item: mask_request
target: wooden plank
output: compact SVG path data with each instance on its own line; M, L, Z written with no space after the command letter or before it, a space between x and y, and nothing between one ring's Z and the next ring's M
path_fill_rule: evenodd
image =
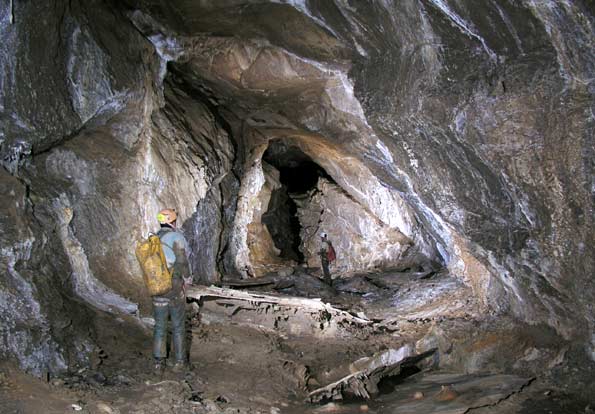
M186 296L199 301L205 298L218 298L239 301L243 301L255 306L259 304L272 304L287 308L301 310L307 312L314 313L327 312L331 318L335 318L339 322L345 322L363 325L369 325L373 323L372 321L350 313L350 312L338 309L327 303L322 302L320 299L300 298L271 294L252 293L244 290L241 291L213 286L195 286L187 287Z

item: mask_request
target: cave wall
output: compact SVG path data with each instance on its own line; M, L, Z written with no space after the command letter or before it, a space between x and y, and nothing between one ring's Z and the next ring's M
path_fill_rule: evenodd
M392 192L382 185L365 166L356 159L346 156L338 146L315 135L300 134L290 130L273 128L268 130L257 129L251 126L245 131L246 158L242 176L237 209L233 227L232 243L235 268L241 277L259 276L291 266L295 262L281 258L268 229L262 222L262 215L267 211L272 191L280 186L278 172L263 160L263 155L271 140L285 133L283 140L290 146L297 148L322 167L342 188L337 192L330 192L309 202L303 209L300 219L304 231L300 232L301 248L307 264L318 268L319 262L316 252L318 240L313 236L323 230L330 232L343 250L343 259L339 271L347 276L374 268L404 268L441 260L436 250L431 244L431 237L418 223L413 212L397 193ZM319 211L314 211L324 205L328 210L324 216L326 228L321 227ZM351 216L355 225L344 227L342 216ZM375 234L382 230L386 235Z
M164 156L164 161L168 164L169 170L166 174L167 193L159 194L159 205L171 204L187 210L180 223L189 241L191 252L190 260L196 281L213 282L220 280L220 265L222 249L227 243L226 228L230 226L225 217L230 206L227 200L237 189L234 185L235 177L232 171L235 155L235 149L229 133L206 104L204 98L195 91L185 91L184 87L173 80L165 85L165 105L163 109L153 114L155 133L160 141L159 148L163 145L173 147L173 152ZM156 217L153 213L149 218Z
M414 212L415 219L432 235L432 242L452 272L470 284L492 313L511 313L530 323L546 323L568 338L580 336L592 351L593 323L593 218L593 54L593 16L589 1L537 2L533 1L411 0L362 3L337 1L275 2L171 2L128 0L128 4L154 16L186 52L177 62L198 83L218 97L218 102L262 130L281 128L319 135L339 146L343 154L362 163L389 193L399 195ZM363 187L345 185L346 190L355 197ZM285 27L295 28L289 36Z
M302 241L300 248L304 254L306 263L311 267L320 267L320 232L326 232L337 253L337 259L332 266L332 270L335 275L340 273L348 275L375 269L402 269L423 264L423 256L417 256L408 250L414 245L413 241L398 231L384 224L376 217L363 208L338 186L321 177L315 189L298 207L298 215L302 229L300 236Z
M252 208L251 220L247 228L247 246L249 250L250 270L253 276L257 277L289 267L295 263L281 257L281 251L275 245L271 234L268 227L263 221L263 216L268 210L270 205L272 193L281 187L279 179L279 171L262 160L262 170L264 181L261 189L255 198Z
M194 244L207 237L210 242L191 256L197 280L217 280L219 243L212 243L212 236L223 234L222 203L229 198L228 189L221 190L233 163L234 149L226 131L199 96L190 96L162 71L166 62L111 2L55 2L46 4L18 3L14 10L15 24L8 24L9 10L1 9L3 43L1 47L0 129L3 185L12 196L3 206L1 271L7 272L1 283L3 323L0 356L17 359L21 367L37 375L61 371L85 361L94 348L93 333L88 330L89 320L96 311L136 315L151 311L134 251L137 240L158 228L155 214L166 205L177 209L184 231ZM205 198L202 214L195 212ZM38 15L48 16L39 25Z
M67 258L63 251L56 247L60 243L51 231L45 231L40 227L38 219L33 213L33 205L29 199L27 185L17 178L0 169L0 189L3 195L0 202L2 213L0 220L0 273L0 318L2 322L0 329L0 359L14 358L22 368L35 375L42 376L49 372L60 372L71 366L87 363L89 353L94 347L92 333L81 329L82 321L90 316L87 310L61 288L68 283L69 274L63 270L67 267Z
M163 203L175 203L196 254L191 258L200 280L215 281L224 272L250 275L248 232L257 196L265 182L260 161L269 139L288 138L325 169L341 188L383 224L408 237L423 256L442 260L454 274L469 283L490 313L511 314L531 324L547 323L568 339L575 339L595 356L593 205L595 200L593 118L593 14L588 1L403 0L366 3L310 0L304 2L136 0L122 2L54 0L45 2L14 2L14 25L6 3L0 9L0 141L1 183L9 197L2 204L2 320L16 321L3 327L0 354L17 358L22 366L36 373L64 369L71 361L84 359L93 339L71 315L89 311L74 298L85 298L94 308L130 313L141 299L139 274L131 247L139 236L154 228L153 216Z
M204 231L211 237L220 220L211 220L211 215L218 215L219 207L199 217L195 213L196 207L210 189L214 181L222 179L233 153L224 131L217 127L212 116L205 107L168 84L165 91L165 105L161 108L156 107L134 147L128 150L118 140L119 131L111 120L101 126L87 128L74 138L34 158L30 179L32 188L51 189L51 194L44 194L43 200L51 204L55 193L68 200L68 207L73 210L72 227L89 263L88 272L114 290L136 302L146 297L138 264L134 254L134 246L141 237L158 228L155 218L158 211L166 205L177 209L180 223L187 231L192 242L199 240ZM217 278L216 254L218 243L209 243L203 248L195 248L191 258L198 279ZM213 159L213 167L207 167L205 160L208 156ZM181 107L188 118L180 118ZM206 221L212 225L202 225Z
M117 32L104 29L124 22L121 15L102 3L53 1L44 3L14 2L14 24L10 24L10 11L5 4L0 9L0 36L4 40L0 46L0 155L3 168L2 179L13 199L7 199L8 209L3 207L2 238L2 338L0 352L4 358L15 358L23 368L37 375L59 371L85 361L94 347L93 334L87 329L90 313L74 293L77 287L88 286L78 276L85 268L85 261L69 255L67 251L81 253L80 245L69 238L68 228L63 226L54 214L63 212L64 222L71 220L68 202L60 198L60 184L53 182L46 188L37 187L32 183L33 156L42 155L56 145L79 134L83 129L104 123L130 103L143 96L143 85L152 72L149 65L142 62L150 54L142 37L129 27ZM75 168L73 185L85 188L92 172L72 157L66 157L64 168ZM120 123L121 132L118 136L120 145L127 145L137 122ZM133 311L137 307L115 294L116 305L124 305L126 311ZM142 114L142 110L134 112L137 121Z
M319 267L320 232L327 232L336 247L341 253L334 267L335 274L341 274L346 277L373 269L387 269L417 267L436 260L436 256L423 238L423 233L416 229L413 216L397 197L392 198L390 194L382 194L382 189L364 167L344 158L333 145L324 144L314 137L294 136L268 143L266 160L273 157L276 163L285 156L291 164L292 151L303 160L314 160L323 166L346 187L361 189L357 199L328 177L319 179L313 190L305 194L291 194L298 206L296 213L300 229L292 229L289 223L285 223L277 237L291 237L294 230L300 238L299 250L303 255L304 263L311 267ZM258 171L261 164L263 184L259 191L253 193L248 213L250 222L247 226L247 248L249 252L249 266L251 274L258 276L296 264L296 259L283 258L279 248L274 243L271 232L270 223L264 223L263 214L277 207L271 204L272 193L282 187L278 170L263 160L259 163L253 164L252 168ZM408 232L410 237L403 234L400 229ZM358 199L367 201L363 205ZM257 144L258 149L265 144Z
M298 263L301 261L301 254L299 248L299 221L296 216L297 208L293 196L289 196L287 186L281 184L278 188L272 191L267 210L260 220L266 227L273 241L275 248L279 250L279 256Z
M354 67L355 92L371 125L384 139L399 167L409 179L421 210L430 209L444 221L450 233L463 239L469 253L491 272L488 299L497 310L508 310L531 322L546 322L565 335L571 336L579 331L589 339L593 328L591 306L594 282L583 275L593 273L593 250L585 247L592 243L593 195L592 176L593 120L591 116L593 59L577 51L593 48L593 18L583 2L473 2L444 2L430 1L410 10L411 2L396 3L388 8L388 15L404 24L387 21L377 29L394 30L397 42L387 42L387 37L366 38L372 52ZM361 12L354 19L382 21L378 11ZM385 163L373 170L387 174L390 170ZM585 316L581 321L573 320L576 312ZM408 35L400 31L406 27L412 29Z

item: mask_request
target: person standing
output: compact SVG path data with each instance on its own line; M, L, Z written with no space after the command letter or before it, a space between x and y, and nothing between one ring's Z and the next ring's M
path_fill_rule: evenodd
M328 237L327 233L323 232L320 234L321 238L321 246L319 251L325 283L332 287L332 279L330 271L330 264L335 260L336 256L335 251Z
M189 249L188 244L183 234L177 230L177 212L173 209L162 209L157 216L161 228L157 234L160 239L167 266L172 272L172 289L166 293L158 296L153 296L153 311L155 322L153 340L153 354L155 361L155 370L161 370L165 367L166 355L167 321L169 315L171 319L173 349L175 358L174 371L182 371L187 365L187 361L185 349L185 310L186 300L184 286L192 283L192 275L188 259Z

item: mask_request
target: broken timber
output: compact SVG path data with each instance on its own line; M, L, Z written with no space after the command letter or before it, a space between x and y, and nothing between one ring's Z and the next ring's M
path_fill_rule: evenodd
M308 396L308 401L312 403L317 403L332 400L343 400L347 395L367 399L379 393L378 384L383 378L396 376L401 374L402 368L413 366L430 355L434 354L436 350L432 349L424 353L403 358L393 363L378 365L372 365L365 369L358 371L324 387L312 391Z
M214 299L223 303L229 304L236 303L243 309L250 309L257 310L262 307L273 305L293 312L298 311L319 316L323 314L326 319L333 320L340 324L348 324L364 326L374 323L367 319L354 315L347 311L341 310L327 303L322 302L320 299L298 298L272 294L259 294L212 286L190 286L186 292L186 297L200 301L207 299Z

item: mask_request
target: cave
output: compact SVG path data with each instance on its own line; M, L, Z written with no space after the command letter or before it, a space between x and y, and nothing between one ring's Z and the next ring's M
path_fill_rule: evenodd
M315 188L320 177L330 179L329 175L307 155L302 152L299 148L285 145L280 140L273 140L263 155L263 160L278 169L280 173L280 179L286 190L290 194L302 195Z
M298 1L248 0L56 0L41 2L11 0L0 6L0 411L25 413L78 411L96 413L350 413L421 412L528 413L535 412L590 413L595 405L595 242L595 125L593 119L595 20L591 1L474 0ZM176 209L175 230L185 241L173 265L159 255L161 275L174 274L170 298L152 297L135 248L160 229L163 208ZM176 303L176 319L184 309L184 334L173 332L165 363L152 347L158 307ZM319 233L328 233L338 257L331 265L332 285L322 278Z
M280 249L280 256L287 259L302 263L305 257L300 250L301 239L300 234L302 228L297 213L296 199L307 197L309 192L316 188L320 177L332 180L324 170L298 148L285 145L281 140L273 140L263 155L263 161L276 168L279 172L281 186L273 191L269 204L267 212L263 215L262 220L267 227L272 237L276 247Z
M280 250L280 257L302 263L304 258L299 249L301 225L297 216L297 207L293 198L289 195L287 187L285 185L280 188L275 190L272 195L267 212L263 215L262 220L272 237L276 247Z

